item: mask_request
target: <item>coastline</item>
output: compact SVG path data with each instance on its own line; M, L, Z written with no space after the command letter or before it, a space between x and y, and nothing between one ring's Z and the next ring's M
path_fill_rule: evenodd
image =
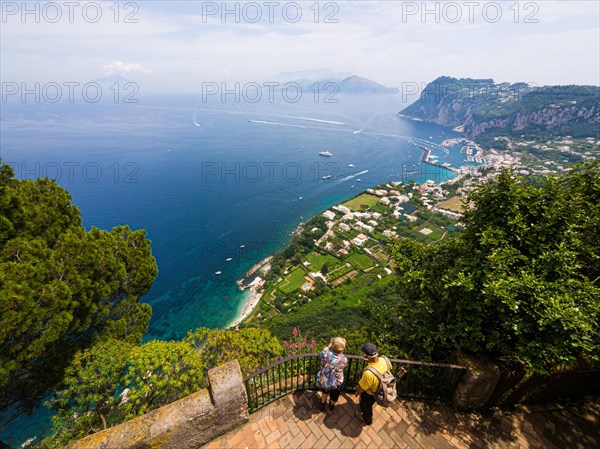
M272 255L266 257L255 264L247 271L242 278L236 281L239 289L243 292L248 290L248 294L244 299L243 305L238 313L226 328L227 329L236 328L249 317L260 302L264 291L265 280L261 277L268 273L270 269L270 263L273 257ZM460 179L463 175L460 169L457 169L429 161L432 150L424 146L419 147L423 152L421 162L441 169L447 170L455 175L454 179ZM300 234L304 228L304 224L302 221L292 232L293 236Z
M457 170L449 165L446 165L440 164L436 162L430 162L429 159L431 155L432 150L431 149L424 146L420 146L420 148L423 152L423 155L421 159L421 162L431 166L439 168L448 170L455 173L457 172Z
M244 300L244 305L239 313L232 322L228 325L226 329L235 328L245 320L252 312L256 307L260 301L261 297L264 292L262 289L258 290L251 288L248 294Z
M236 283L241 291L249 291L248 295L244 298L244 304L238 314L226 328L227 329L236 327L244 321L253 311L259 303L264 291L265 280L259 276L253 276L257 274L264 276L270 271L270 263L273 257L271 254L255 264L245 273L244 277L236 282ZM250 278L255 278L250 282Z

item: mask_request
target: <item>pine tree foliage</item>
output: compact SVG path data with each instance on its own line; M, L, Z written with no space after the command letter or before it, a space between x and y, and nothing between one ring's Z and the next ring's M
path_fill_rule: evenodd
M93 228L88 232L82 227L80 213L67 192L50 179L15 180L10 166L0 164L0 412L26 410L34 406L60 379L75 354L96 342L110 338L139 343L147 327L151 312L150 305L139 302L139 298L148 291L157 273L157 267L144 230L133 231L124 225L105 231Z

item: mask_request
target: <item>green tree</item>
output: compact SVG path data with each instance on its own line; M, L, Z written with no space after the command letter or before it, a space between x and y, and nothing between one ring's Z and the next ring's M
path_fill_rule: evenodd
M282 354L283 348L277 338L272 336L268 330L260 328L244 328L240 330L227 330L200 328L188 335L185 341L192 345L200 351L204 366L208 369L232 360L237 359L240 364L243 374L247 375L273 362L274 357Z
M118 340L107 340L77 354L66 371L62 384L47 404L56 411L53 420L54 435L43 442L43 448L58 448L74 440L141 415L188 395L206 386L205 373L209 369L235 359L239 361L245 375L273 362L274 358L283 353L283 348L277 339L264 329L246 328L239 331L200 328L190 333L184 341L178 342L151 341L142 345L138 345Z
M65 372L62 385L47 405L57 410L52 419L54 436L45 440L44 447L61 447L73 440L104 429L114 424L122 421L123 413L120 394L123 390L122 380L133 346L129 343L116 340L109 340L77 354Z
M204 384L204 364L196 349L186 342L175 342L153 341L140 346L134 347L129 357L127 371L121 384L130 390L123 406L125 419L130 419L136 417L188 395L200 389Z
M45 440L43 446L49 448L61 447L69 442L143 414L197 391L203 384L204 367L197 351L188 344L179 342L152 341L140 346L116 340L110 340L99 344L77 355L66 371L61 387L47 405L57 410L52 419L55 435Z
M82 227L79 210L72 204L69 194L52 180L45 179L17 181L8 165L0 165L0 415L9 410L14 414L37 405L42 397L59 381L74 355L95 342L112 338L138 343L146 330L151 313L151 306L139 302L139 297L148 291L157 273L157 267L144 231L133 231L126 226L117 227L108 232L93 228L88 232Z
M598 316L600 309L600 290L598 286L600 267L599 225L600 221L600 174L597 163L579 167L563 177L551 177L535 182L504 172L491 182L482 185L469 197L473 206L464 215L465 231L459 238L430 247L405 239L395 246L394 254L399 276L397 296L391 300L370 302L370 312L377 321L380 337L417 356L442 359L457 349L491 357L504 356L518 357L533 369L544 371L559 364L574 364L586 357L600 361L600 341Z

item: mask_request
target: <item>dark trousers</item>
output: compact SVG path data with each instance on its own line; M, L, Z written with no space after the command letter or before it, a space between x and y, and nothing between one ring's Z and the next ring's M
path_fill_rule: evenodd
M364 422L367 424L372 424L373 418L373 406L375 402L375 397L363 391L360 396L360 408Z
M331 390L320 390L325 394L329 394L329 397L332 402L337 402L341 393L341 385L336 388Z

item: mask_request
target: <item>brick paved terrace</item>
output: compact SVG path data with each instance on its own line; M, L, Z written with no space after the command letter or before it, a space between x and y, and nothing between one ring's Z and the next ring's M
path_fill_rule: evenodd
M356 448L465 449L488 448L592 449L600 447L600 402L588 400L567 405L551 404L520 407L517 412L494 411L485 415L455 412L449 405L406 401L397 401L393 407L384 409L376 405L373 425L365 426L359 418L357 400L350 394L343 394L334 410L322 412L318 408L320 394L310 391L298 391L282 398L251 415L250 422L206 445L204 449L271 448Z

